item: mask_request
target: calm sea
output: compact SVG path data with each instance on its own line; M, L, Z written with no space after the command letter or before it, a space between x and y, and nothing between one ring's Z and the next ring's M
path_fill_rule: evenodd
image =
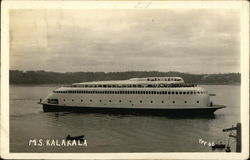
M119 115L97 114L70 113L66 112L51 113L43 113L41 105L37 104L40 98L44 98L54 89L59 86L30 86L10 85L10 152L212 152L212 148L208 146L209 142L220 143L229 143L232 151L235 152L235 138L228 139L228 133L221 132L223 128L228 128L240 121L240 86L218 85L203 85L209 92L217 95L211 98L215 104L222 104L228 107L217 111L214 117L189 117L184 118L172 117L142 115L138 116L134 115ZM87 146L29 146L29 139L60 139L64 138L69 134L73 136L84 135L87 142ZM206 145L198 143L201 139L208 142ZM218 151L225 151L223 150L215 150Z

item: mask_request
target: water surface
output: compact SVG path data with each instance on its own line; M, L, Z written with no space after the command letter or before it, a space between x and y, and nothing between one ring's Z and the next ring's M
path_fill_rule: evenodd
M70 112L57 112L43 113L41 105L37 104L40 98L44 98L54 89L59 86L32 86L10 85L10 152L212 152L211 147L199 143L199 138L208 142L213 142L217 143L221 141L224 143L228 141L227 137L228 133L221 132L223 128L228 128L240 121L240 86L218 85L201 85L211 93L216 93L216 96L212 98L214 104L219 104L226 105L227 108L215 111L215 117L183 117L185 118L142 115L120 115L98 114L68 113ZM29 146L29 139L60 139L65 138L68 134L73 135L84 135L87 142L87 146L74 146L68 147L62 146L58 147L54 146ZM229 141L232 151L235 151L235 141L232 137Z

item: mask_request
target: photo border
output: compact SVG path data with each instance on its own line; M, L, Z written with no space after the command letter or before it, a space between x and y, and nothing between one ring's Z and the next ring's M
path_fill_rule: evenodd
M249 157L249 2L245 1L2 1L1 20L1 94L1 147L0 149L1 157L7 159L185 159L245 159ZM10 147L9 140L9 118L10 120L9 111L9 9L58 9L64 9L156 9L179 8L179 9L186 8L239 8L241 11L241 112L242 134L242 153L224 153L218 152L214 153L206 152L197 152L193 153L187 152L172 152L142 153L144 152L136 153L10 153L9 148Z

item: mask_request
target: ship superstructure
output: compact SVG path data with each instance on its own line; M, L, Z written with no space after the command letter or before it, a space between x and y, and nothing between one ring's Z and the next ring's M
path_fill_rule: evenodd
M212 114L215 110L226 107L219 105L215 105L210 101L210 97L208 93L205 89L192 84L186 84L181 77L148 77L144 78L132 78L128 80L104 81L74 83L69 86L59 88L53 91L46 99L42 101L44 111L72 110L75 109L90 112L100 111L103 112L112 112L116 111L123 112L157 112L175 113L182 112L188 112L198 114Z

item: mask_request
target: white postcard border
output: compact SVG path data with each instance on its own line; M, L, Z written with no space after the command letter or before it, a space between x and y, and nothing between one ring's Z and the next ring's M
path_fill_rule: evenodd
M246 1L5 1L2 2L1 19L2 19L1 26L1 78L1 153L1 157L8 159L64 159L181 159L185 158L186 159L243 159L248 158L249 154L249 98L249 22L249 3ZM242 153L204 153L200 152L194 153L179 152L171 153L10 153L9 150L9 9L59 9L64 9L94 9L92 8L105 9L147 9L186 8L237 8L241 9L241 85L241 112L242 134Z

